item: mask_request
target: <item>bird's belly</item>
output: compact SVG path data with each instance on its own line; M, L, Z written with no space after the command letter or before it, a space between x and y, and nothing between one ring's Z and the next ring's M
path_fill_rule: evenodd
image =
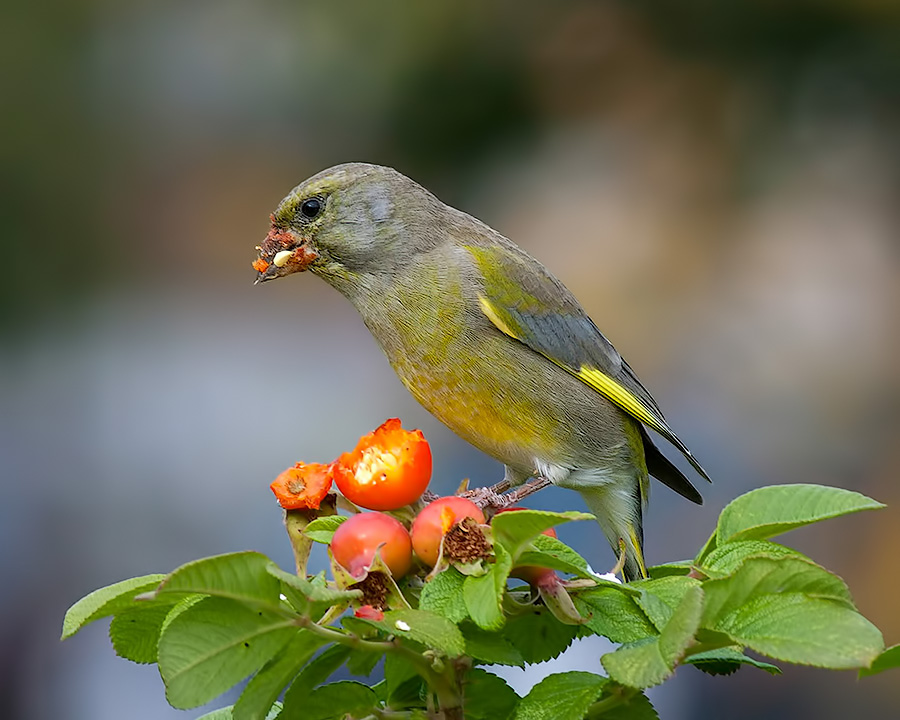
M398 376L419 402L460 437L525 477L551 465L561 480L571 468L606 466L608 458L618 455L623 439L619 410L574 378L523 346L519 346L499 335L495 340L448 342L441 351L435 352L435 344L425 343L390 358Z

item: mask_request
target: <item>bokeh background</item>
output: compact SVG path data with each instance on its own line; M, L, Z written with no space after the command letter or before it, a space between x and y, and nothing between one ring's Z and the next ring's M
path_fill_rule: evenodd
M898 418L898 239L900 235L900 5L889 0L616 2L295 3L228 0L29 3L15 0L2 9L0 149L0 477L0 717L28 720L197 717L167 707L156 670L115 658L101 623L60 645L62 614L72 602L98 586L220 552L256 548L289 568L291 555L267 483L295 460L328 461L388 416L424 430L434 446L437 490L451 491L463 476L488 485L502 470L446 431L406 394L349 304L311 275L253 288L253 247L264 237L268 214L292 186L326 166L355 159L392 165L514 239L562 278L654 392L670 420L716 480L699 509L657 485L646 524L648 560L659 562L693 556L730 498L764 484L808 481L853 488L890 504L886 510L795 532L788 541L848 579L862 611L884 631L888 645L900 641L900 422ZM888 717L900 713L897 675L868 678L786 666L780 679L747 668L729 678L710 678L688 667L651 695L664 718ZM545 673L564 666L599 671L600 645L577 646L556 666L507 676L522 693ZM613 563L595 528L566 528L563 533L599 570ZM553 489L533 499L536 507L583 507L575 495Z

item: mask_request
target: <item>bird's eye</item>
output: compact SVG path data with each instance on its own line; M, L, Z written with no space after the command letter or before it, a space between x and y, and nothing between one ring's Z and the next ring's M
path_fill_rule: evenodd
M323 204L321 200L317 198L310 198L304 201L303 201L300 207L300 211L304 218L311 220L319 214L322 208Z

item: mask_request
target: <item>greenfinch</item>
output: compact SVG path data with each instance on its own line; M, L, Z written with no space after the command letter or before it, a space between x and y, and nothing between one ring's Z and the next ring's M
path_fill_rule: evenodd
M623 358L592 322L570 291L540 263L502 235L475 218L446 205L411 179L388 167L353 162L326 169L292 189L271 216L271 226L254 263L258 283L308 270L338 290L355 306L404 385L421 404L459 436L505 465L501 490L529 481L578 490L621 561L627 581L647 576L643 552L642 514L648 499L650 474L695 504L703 502L697 490L651 441L647 427L675 445L702 477L709 477L667 423L656 402Z

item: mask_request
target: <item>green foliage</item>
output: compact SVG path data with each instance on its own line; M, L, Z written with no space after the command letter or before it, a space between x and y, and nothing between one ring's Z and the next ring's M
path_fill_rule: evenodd
M845 582L806 556L766 538L803 525L881 505L855 492L805 485L762 488L736 499L723 510L715 532L693 561L651 567L650 578L625 585L593 576L583 558L562 542L540 533L556 524L591 517L583 514L524 511L496 515L491 526L493 549L482 574L465 575L451 565L425 580L424 571L400 582L400 604L352 614L362 603L362 590L339 587L323 575L305 577L286 572L258 553L246 552L212 557L186 564L169 574L138 577L95 591L71 607L63 622L63 640L95 620L111 616L110 639L117 654L138 663L157 663L170 704L178 708L196 708L250 677L235 705L204 715L204 720L278 720L348 717L469 718L476 720L515 720L601 718L644 720L658 717L642 691L669 679L679 666L690 665L712 675L731 674L745 665L777 675L779 667L746 654L748 650L780 661L834 669L857 669L862 677L900 667L900 645L885 649L880 632L857 611ZM547 676L522 698L488 668L493 665L525 666L554 658L579 637L600 634L621 646L599 658L592 672L567 672ZM550 569L548 585L525 586L509 581L510 573L525 566ZM327 543L341 519L331 516L311 520L304 534L310 539ZM572 615L559 621L549 594L571 598ZM373 681L328 680L341 670Z

